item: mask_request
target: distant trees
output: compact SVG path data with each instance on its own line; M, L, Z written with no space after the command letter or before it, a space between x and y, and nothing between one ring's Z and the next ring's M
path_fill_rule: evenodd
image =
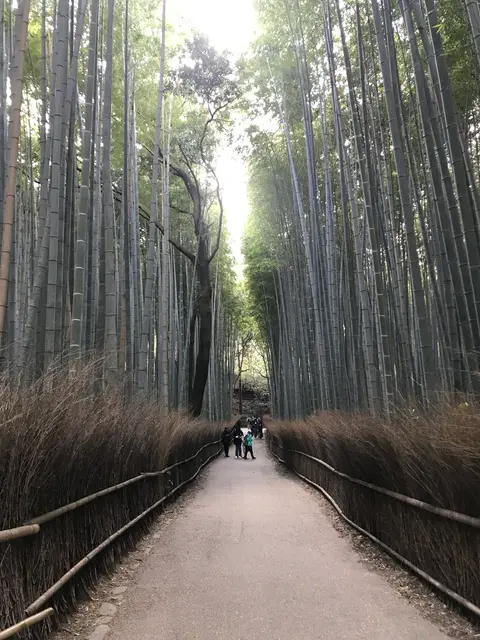
M211 130L239 96L238 86L232 78L233 70L227 58L217 53L204 37L195 34L191 41L187 42L182 55L187 58L187 63L179 67L176 74L176 83L179 94L198 101L206 111L205 120L201 127L198 145L195 151L200 157L202 168L207 170L207 178L213 178L216 202L219 208L218 230L213 246L209 247L210 235L208 212L213 205L213 201L203 194L200 186L199 177L195 172L191 150L180 148L187 170L170 163L171 174L181 180L191 200L193 225L197 246L196 255L177 244L177 248L193 263L198 290L189 326L189 344L193 344L195 332L198 324L198 346L194 361L192 351L189 363L189 389L188 404L193 416L200 416L209 371L212 341L213 318L211 265L220 247L224 212L220 186L213 164L211 154Z

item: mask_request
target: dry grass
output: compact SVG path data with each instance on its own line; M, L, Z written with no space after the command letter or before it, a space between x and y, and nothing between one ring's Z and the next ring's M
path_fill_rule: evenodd
M90 393L91 371L86 370L74 380L54 373L25 392L16 391L0 381L0 530L19 526L31 519L90 494L148 471L156 471L196 453L201 446L219 438L221 426L199 421L191 422L186 415L177 413L163 417L162 407L154 402L125 403L119 391L97 396ZM40 534L0 545L0 629L23 619L24 609L93 548L164 495L172 487L189 478L218 447L207 447L198 458L176 469L167 477L148 478L93 502L42 526ZM59 594L54 603L60 612L71 608L79 594L95 580L98 571L108 569L119 555L131 546L149 523L144 522L104 553ZM44 637L48 623L23 634L26 639Z
M303 421L285 423L272 421L267 425L269 434L280 439L285 448L303 451L323 460L340 471L373 484L446 508L480 518L480 415L477 407L463 405L455 408L443 407L425 417L414 411L406 411L389 422L367 415L332 412L322 412ZM480 574L478 570L478 556L480 545L480 530L417 509L342 479L315 462L297 454L282 452L288 465L326 489L338 503L347 516L435 578L480 607Z

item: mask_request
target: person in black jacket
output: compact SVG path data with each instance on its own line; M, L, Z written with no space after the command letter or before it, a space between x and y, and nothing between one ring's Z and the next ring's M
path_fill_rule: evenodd
M259 435L260 439L263 439L263 420L261 416L259 416L257 420L258 426Z
M231 435L228 427L225 427L225 428L222 434L222 442L224 447L225 457L229 457L229 451Z
M242 446L243 434L242 430L240 426L237 426L234 431L235 456L235 458L241 458L242 456Z

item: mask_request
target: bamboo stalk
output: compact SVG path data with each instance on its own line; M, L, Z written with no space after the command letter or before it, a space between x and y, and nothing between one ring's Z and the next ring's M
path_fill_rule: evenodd
M54 612L53 608L49 608L47 609L27 618L0 632L0 640L5 640L17 634L27 628L30 627L52 615Z
M354 528L384 549L387 553L406 566L421 578L462 606L480 618L480 608L444 585L419 568L386 544L348 518L343 512L339 506L326 490L314 482L293 469L297 476L318 490L324 495L343 519ZM272 454L281 462L285 464L287 463L272 451Z
M277 443L280 448L284 450L304 456L318 463L340 477L356 484L360 485L409 505L448 519L476 528L480 528L480 519L447 509L435 506L423 501L401 494L353 477L341 472L322 460L300 451L288 449Z
M74 576L102 551L147 515L157 508L176 493L181 488L195 479L200 472L214 457L218 456L222 449L220 448L206 460L190 478L183 482L159 500L102 542L77 563L68 571L42 595L29 606L26 610L27 615L31 615L38 611L45 604Z
M40 530L39 524L31 523L24 526L0 531L0 542L4 542L19 538L37 534ZM0 638L2 637L0 634Z
M7 296L8 292L9 270L11 259L14 214L15 190L21 123L21 111L23 95L24 71L24 64L28 33L28 27L30 12L30 0L20 3L16 15L16 28L19 34L19 38L16 47L14 62L15 66L11 89L12 96L11 115L6 183L3 206L3 221L2 246L0 260L0 334L4 333L8 301Z

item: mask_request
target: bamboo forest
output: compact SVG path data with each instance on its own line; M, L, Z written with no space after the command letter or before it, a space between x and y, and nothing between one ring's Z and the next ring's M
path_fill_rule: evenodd
M303 417L321 410L364 411L388 416L402 406L426 408L433 402L474 398L480 387L480 6L476 0L256 0L257 31L247 51L238 56L216 48L202 32L177 29L168 0L0 0L0 185L1 219L0 304L1 366L5 381L19 389L42 381L50 370L73 380L87 361L91 363L91 392L100 394L120 385L124 398L155 398L167 410L181 409L217 421L230 417L234 388L256 368L265 382L274 415L284 418ZM243 265L233 253L219 170L222 149L228 147L242 159L248 174L248 217L242 237Z
M234 330L234 275L228 245L222 233L222 198L212 161L219 136L220 117L228 118L228 109L239 93L228 58L216 52L200 34L175 41L167 23L165 1L162 8L147 2L129 3L63 0L52 2L2 3L0 189L3 203L2 222L0 327L3 341L3 367L20 384L34 380L52 368L74 375L85 359L98 359L94 383L102 388L121 383L127 396L155 394L167 408L188 407L194 416L201 414L204 395L208 400L208 414L217 420L229 412L226 380L232 369ZM145 15L158 15L158 24L149 26Z
M366 410L387 415L405 405L425 407L434 402L477 394L479 382L480 219L478 111L480 68L479 6L477 0L372 0L352 2L287 0L258 2L262 32L249 62L250 164L251 209L244 240L247 287L255 301L255 315L265 341L274 411L284 417L309 415L318 409Z

